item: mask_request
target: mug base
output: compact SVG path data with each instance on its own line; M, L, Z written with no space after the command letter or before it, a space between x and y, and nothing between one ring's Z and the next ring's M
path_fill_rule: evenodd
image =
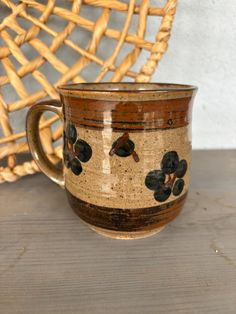
M115 231L102 228L94 226L95 225L88 224L88 225L92 230L101 235L107 237L115 239L126 240L132 240L145 238L156 234L160 232L164 229L166 225L156 228L149 230L133 232L129 232Z
M87 203L75 197L67 190L67 194L71 207L82 220L85 223L94 231L104 236L116 239L122 239L127 240L138 239L148 237L158 233L169 223L178 216L183 206L186 199L187 193L184 194L175 200L174 201L157 206L144 208L132 209L134 210L115 208L107 208ZM132 219L129 217L132 216Z

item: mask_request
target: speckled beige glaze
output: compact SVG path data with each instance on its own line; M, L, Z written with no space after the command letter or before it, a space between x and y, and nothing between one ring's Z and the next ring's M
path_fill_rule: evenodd
M149 171L156 169L160 169L160 163L164 154L168 151L175 150L178 154L180 159L186 159L190 166L191 145L190 140L191 136L189 127L181 127L181 128L144 132L134 132L130 133L130 138L135 144L135 150L140 158L140 162L135 162L132 156L123 158L115 155L111 157L109 153L113 142L124 133L114 132L110 129L98 130L93 130L82 128L77 128L79 138L84 140L89 143L93 151L92 157L88 162L83 164L83 171L81 175L75 176L69 168L65 170L66 189L76 197L88 203L104 207L129 209L150 207L171 202L187 192L189 184L189 167L184 177L185 185L183 192L178 197L171 195L167 201L160 203L155 200L153 196L153 191L149 190L145 185L145 178Z

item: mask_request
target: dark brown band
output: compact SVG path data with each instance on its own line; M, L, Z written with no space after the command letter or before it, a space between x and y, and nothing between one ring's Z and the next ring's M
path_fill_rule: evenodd
M131 209L110 208L93 205L76 198L67 190L66 190L69 202L71 206L81 219L90 224L98 227L107 229L111 230L132 232L133 231L142 231L163 226L164 225L174 219L179 213L182 208L186 198L187 193L175 200L171 202L158 206L145 208Z
M124 101L109 101L89 99L81 99L70 96L62 96L62 101L64 105L64 112L66 119L78 126L95 129L111 128L118 131L127 130L125 131L146 130L165 129L182 127L188 125L191 121L191 113L192 97L171 99L146 101L134 101L130 102Z

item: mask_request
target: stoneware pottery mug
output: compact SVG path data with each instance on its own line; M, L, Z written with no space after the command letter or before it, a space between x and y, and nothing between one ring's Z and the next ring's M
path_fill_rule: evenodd
M191 158L191 115L193 101L197 88L193 86L174 84L144 83L84 83L59 86L60 101L54 100L45 101L35 105L29 110L27 118L27 136L31 152L35 161L41 170L55 182L64 187L70 204L79 217L98 233L114 238L131 239L149 236L162 230L166 224L173 220L180 212L186 199L189 185L189 169ZM44 111L51 111L58 114L63 122L64 134L63 138L64 142L63 149L64 162L62 167L53 165L46 156L43 150L39 135L39 123L40 117Z

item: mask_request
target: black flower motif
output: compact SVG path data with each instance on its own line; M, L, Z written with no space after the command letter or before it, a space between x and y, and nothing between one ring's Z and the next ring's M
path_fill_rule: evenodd
M161 170L153 170L148 173L145 179L145 184L147 188L154 191L154 198L159 202L165 202L170 196L172 192L175 197L181 194L184 188L185 183L183 179L182 179L186 173L187 169L187 162L185 159L179 160L179 157L176 151L168 151L163 157L161 163Z
M120 157L127 157L131 155L132 155L135 161L138 162L139 160L138 154L136 153L135 149L135 145L133 141L131 140L130 140L128 132L125 132L125 133L114 142L113 142L109 155L112 156L115 154Z
M66 167L71 169L72 172L76 175L80 175L82 171L82 166L81 162L84 163L89 161L92 155L92 151L91 147L87 142L83 140L78 138L77 130L76 129L74 125L69 123L66 127L65 131L63 134L64 145L63 150L64 163Z

